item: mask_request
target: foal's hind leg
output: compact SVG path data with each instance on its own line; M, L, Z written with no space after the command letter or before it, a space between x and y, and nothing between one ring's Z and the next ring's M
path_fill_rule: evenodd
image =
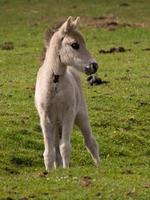
M84 137L85 144L93 159L96 165L98 165L100 160L99 155L99 151L98 146L94 137L92 134L91 128L89 122L86 110L85 112L82 112L78 113L77 117L76 118L75 124L79 127Z
M40 121L43 134L44 139L44 143L45 149L43 156L44 156L44 161L46 170L49 171L52 167L53 169L55 156L54 138L54 136L51 123L48 115L44 113L43 112L40 116Z

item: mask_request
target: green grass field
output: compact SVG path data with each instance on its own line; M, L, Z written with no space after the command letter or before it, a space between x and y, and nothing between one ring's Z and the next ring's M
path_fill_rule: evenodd
M150 48L150 5L148 0L129 0L125 1L121 0L85 0L81 1L57 0L0 0L0 200L26 200L30 199L41 200L124 200L128 199L145 200L150 200L150 52L148 48ZM65 170L61 169L51 171L48 175L44 173L43 154L43 140L39 124L39 120L34 105L34 90L36 75L38 69L40 65L40 55L42 51L44 34L46 28L53 25L57 22L70 16L81 16L80 30L84 36L87 43L88 48L97 60L100 65L97 75L108 83L92 87L87 84L85 75L82 75L82 82L88 105L90 120L93 132L100 146L101 158L101 167L95 168L91 159L84 146L79 130L75 128L72 135L72 153L70 169ZM108 50L112 47L117 47L120 46L131 50L120 53L99 54L100 49ZM101 25L104 19L98 18L101 16L107 16L109 21Z

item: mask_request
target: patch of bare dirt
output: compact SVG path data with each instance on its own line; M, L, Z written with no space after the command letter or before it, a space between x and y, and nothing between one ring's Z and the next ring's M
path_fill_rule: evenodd
M107 15L90 18L88 17L84 18L83 16L83 21L86 26L98 28L104 28L111 31L115 30L119 28L125 27L134 28L143 28L145 26L144 23L133 23L135 24L129 23L123 23L119 21L118 17L117 17L112 14L108 15Z
M85 187L86 187L90 186L92 182L92 178L88 176L86 176L80 179L80 186Z
M143 186L145 187L143 188L150 189L150 183Z

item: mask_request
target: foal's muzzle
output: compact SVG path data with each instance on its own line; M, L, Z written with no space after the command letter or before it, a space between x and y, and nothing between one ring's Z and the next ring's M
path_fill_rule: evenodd
M85 67L84 69L86 74L89 75L96 73L96 72L98 68L98 64L95 62L91 63L90 64L90 65Z

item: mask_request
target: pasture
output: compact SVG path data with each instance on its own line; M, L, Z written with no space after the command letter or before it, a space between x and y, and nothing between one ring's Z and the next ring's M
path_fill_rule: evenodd
M0 200L26 200L30 199L41 200L124 200L128 199L145 200L150 199L150 48L150 6L148 0L129 0L125 1L121 0L85 0L81 1L57 0L0 0ZM60 169L52 171L48 174L44 171L43 154L43 139L40 128L38 116L34 106L34 91L36 76L40 63L40 58L43 46L44 34L48 27L53 25L58 22L65 19L69 16L81 16L80 26L80 30L86 41L89 50L97 60L100 66L97 74L105 83L95 86L91 86L86 82L87 76L82 74L82 83L87 101L89 112L89 116L93 132L100 147L101 165L97 168L95 168L90 156L86 150L79 130L75 126L72 136L72 146L71 165L69 170ZM119 52L116 47L122 47L123 51Z

